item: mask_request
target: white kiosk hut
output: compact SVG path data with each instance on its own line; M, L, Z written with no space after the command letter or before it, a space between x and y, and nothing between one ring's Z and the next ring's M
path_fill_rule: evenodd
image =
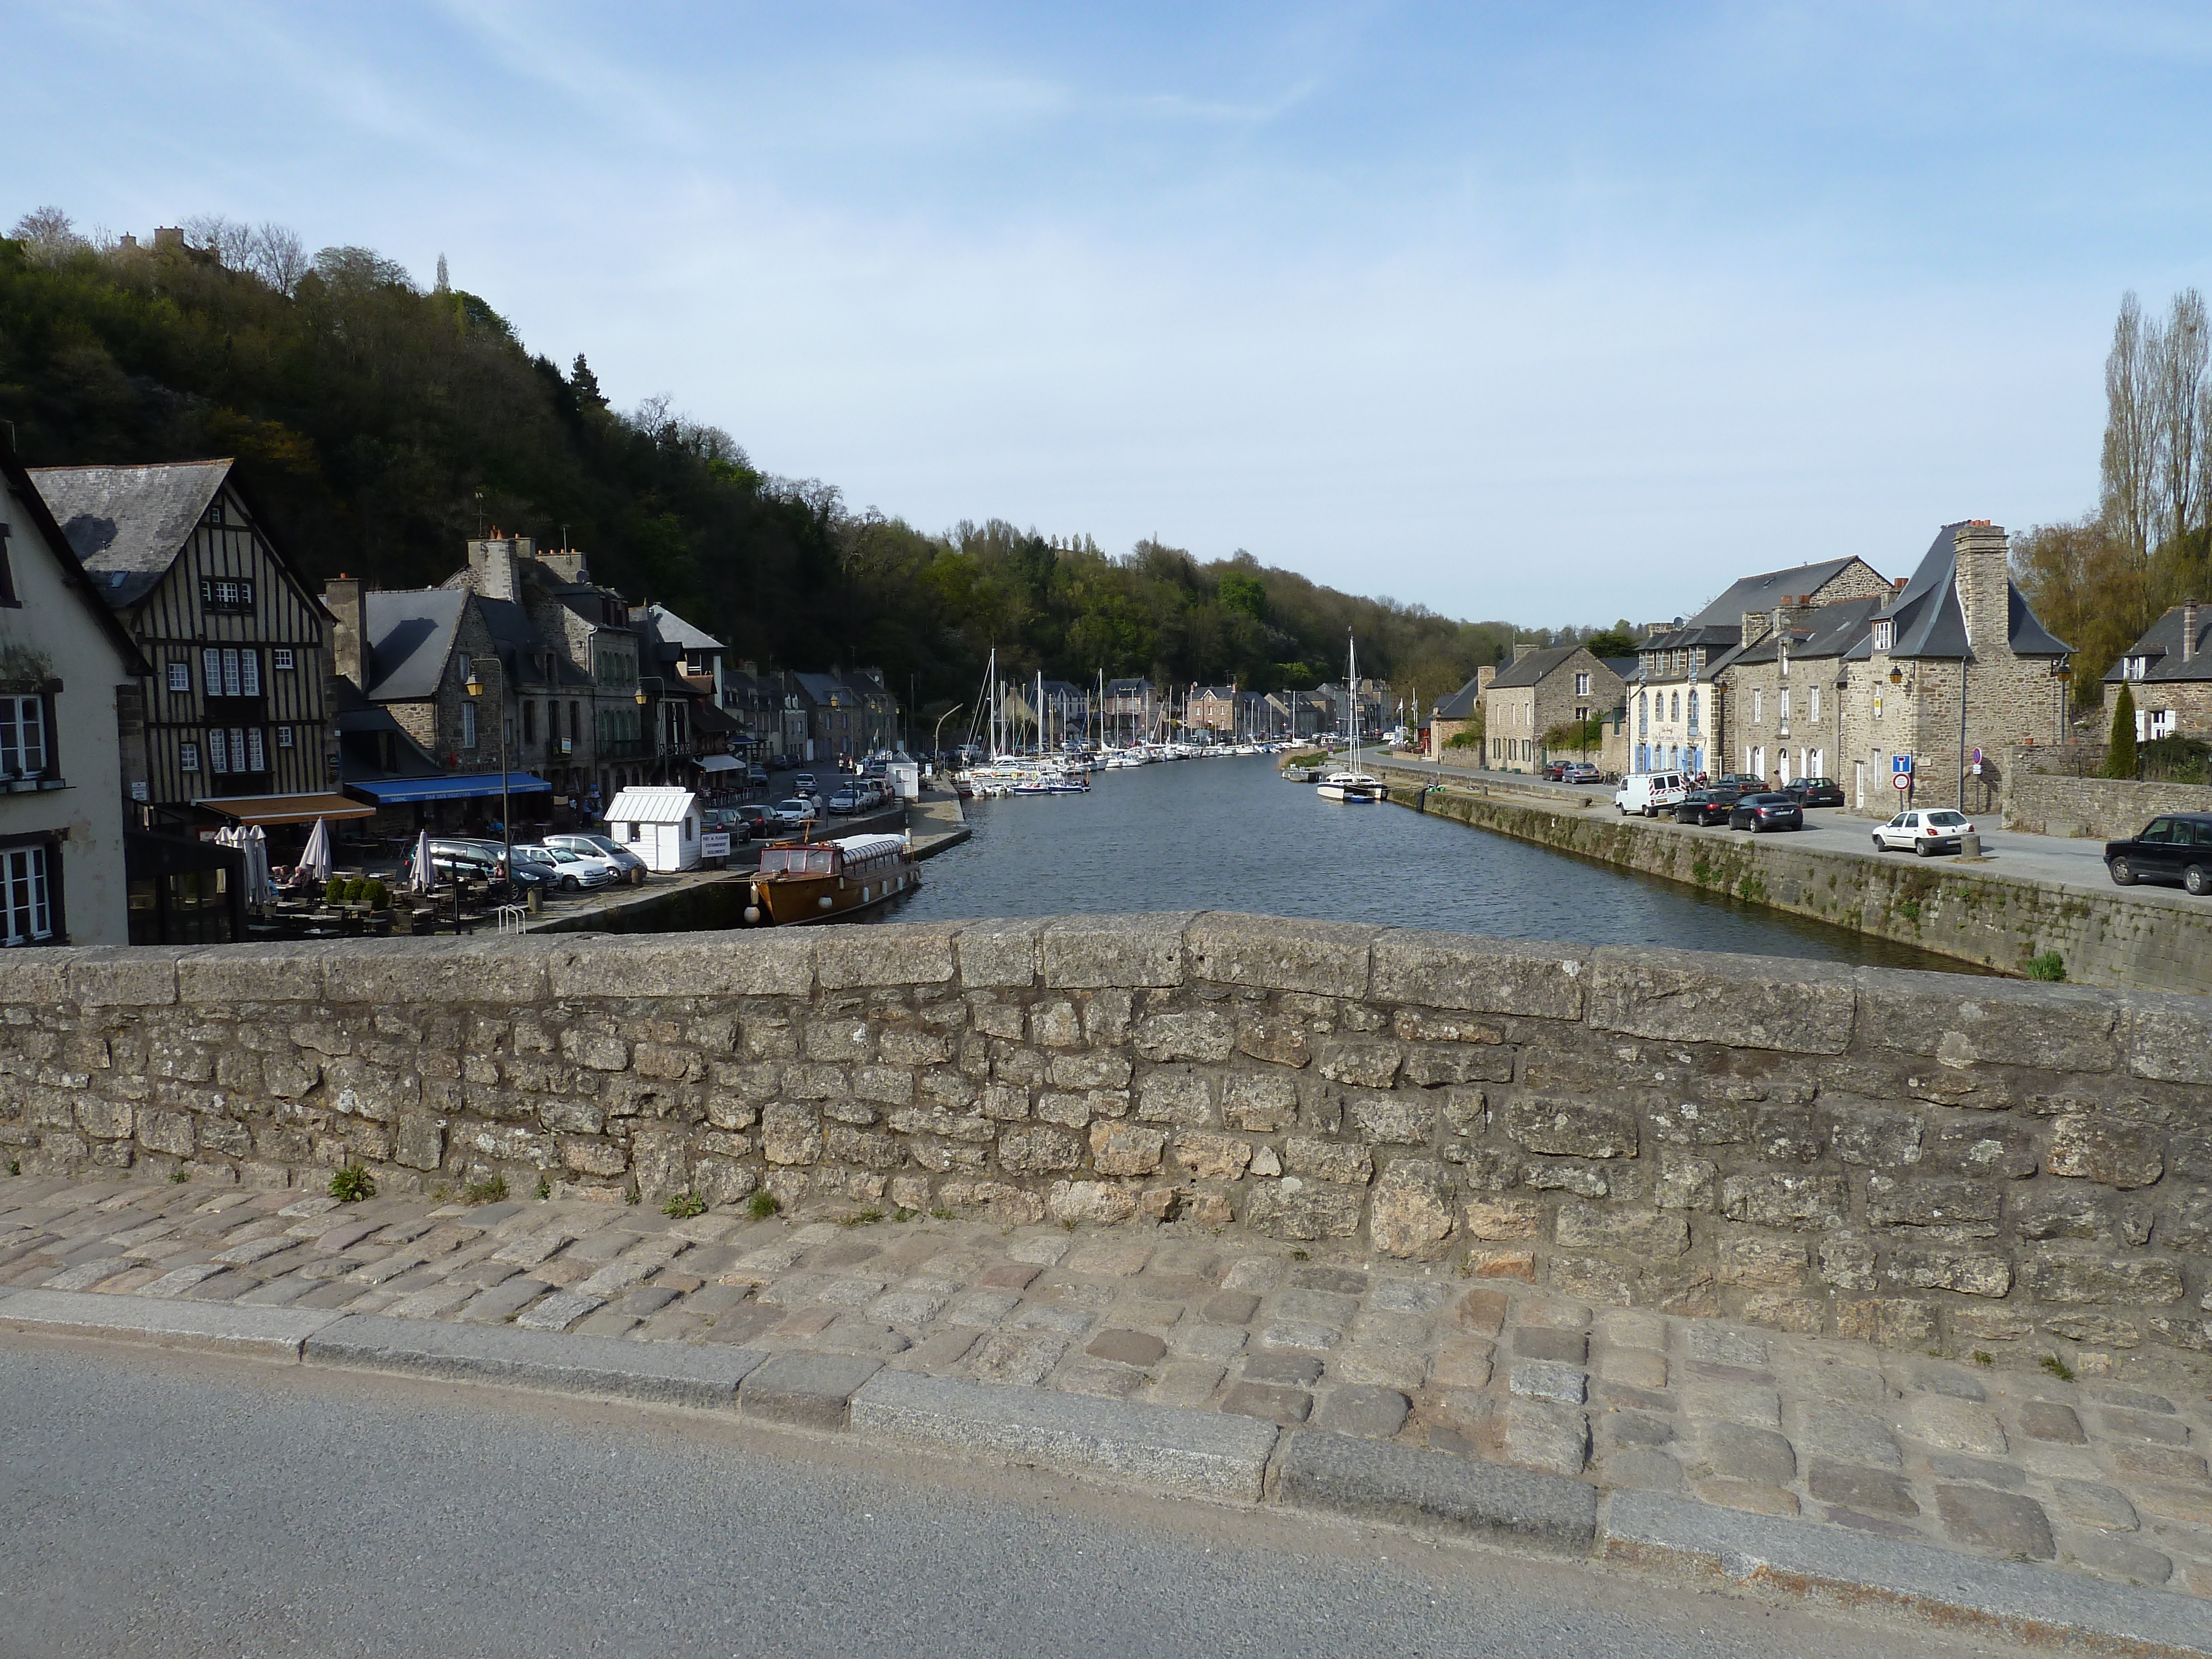
M676 787L630 787L620 791L605 811L606 835L641 858L652 872L665 873L693 869L700 864L702 850L702 812L693 792Z

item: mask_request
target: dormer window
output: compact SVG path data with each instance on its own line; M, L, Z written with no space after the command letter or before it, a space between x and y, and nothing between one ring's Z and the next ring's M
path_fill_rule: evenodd
M1873 626L1872 648L1878 652L1888 652L1893 648L1893 621L1875 621Z
M2128 680L2140 682L2147 677L2148 657L2142 655L2136 655L2126 659L2125 677Z

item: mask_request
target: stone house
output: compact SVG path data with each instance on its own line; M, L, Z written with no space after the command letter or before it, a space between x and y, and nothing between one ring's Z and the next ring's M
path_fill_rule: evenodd
M2109 698L2124 682L2130 686L2136 706L2136 732L2139 742L2173 736L2212 740L2212 610L2192 599L2166 611L2103 675Z
M1838 776L1852 809L1875 817L1891 815L1899 800L1984 813L1996 807L2003 788L1997 762L2015 744L2052 744L2063 738L2065 684L2056 676L2072 649L2046 631L2009 574L2007 532L1988 521L1961 521L1942 528L1914 574L1873 621L1868 642L1844 655L1844 753L1850 765ZM1911 790L1894 790L1891 779L1909 767Z
M1543 648L1516 643L1513 662L1499 669L1481 692L1486 763L1494 769L1530 770L1543 762L1543 733L1555 725L1601 717L1620 706L1624 688L1620 676L1582 645Z
M1439 699L1431 712L1428 753L1431 758L1447 758L1454 739L1469 734L1477 740L1482 736L1482 695L1498 672L1495 666L1484 666L1477 670L1476 675L1456 691ZM1476 763L1486 750L1480 748L1462 756L1469 763Z
M724 644L662 605L630 607L629 615L640 664L639 688L645 698L641 725L651 735L650 781L659 783L699 781L702 793L728 787L713 775L736 771L744 763L730 752L743 733L742 723L721 706Z
M1846 661L1854 652L1863 657L1875 620L1889 601L1880 595L1816 606L1777 605L1757 639L1734 654L1725 671L1732 712L1728 767L1778 785L1800 777L1835 777L1846 751L1844 678Z
M1150 741L1156 734L1159 712L1158 692L1148 680L1141 678L1109 678L1104 686L1103 715L1107 742L1115 747Z
M1205 729L1222 732L1234 732L1237 725L1237 699L1234 686L1206 686L1194 684L1186 695L1183 723L1188 730Z
M31 475L6 450L0 450L0 948L129 944L131 938L121 720L150 665L100 590L103 584L83 567Z
M1738 652L1762 638L1778 607L1796 613L1850 599L1884 597L1891 591L1887 581L1862 559L1844 557L1754 574L1738 580L1694 616L1652 627L1638 647L1638 671L1627 689L1633 770L1683 769L1717 775L1733 769L1729 671Z
M131 797L177 822L215 823L218 816L275 823L295 821L302 811L343 816L337 799L326 633L331 621L240 488L228 459L186 463L37 469L29 475L104 599L137 643L149 670L132 697L137 739L125 747L125 785ZM198 804L223 802L212 814Z

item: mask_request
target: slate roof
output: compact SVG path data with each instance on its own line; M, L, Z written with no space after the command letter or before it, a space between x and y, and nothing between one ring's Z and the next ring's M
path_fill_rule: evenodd
M825 673L794 672L790 677L805 696L819 706L852 706L853 693L837 677Z
M1504 689L1535 685L1561 667L1566 661L1582 652L1583 647L1578 645L1529 651L1518 661L1501 667L1490 689Z
M1797 659L1845 659L1870 641L1872 623L1889 601L1883 596L1873 596L1818 607L1800 618L1790 629L1791 657ZM1771 633L1731 656L1731 665L1776 661L1780 636Z
M368 653L366 691L375 701L416 701L434 697L453 651L460 616L470 594L464 589L435 588L422 590L371 591L362 595L362 631Z
M12 453L0 449L0 476L4 477L61 570L65 583L75 592L117 651L125 672L144 676L151 672L135 641L118 621L101 590L101 581L88 572L54 514L33 472L22 467Z
M226 459L129 466L84 466L36 469L30 475L79 560L90 571L106 603L120 610L134 605L161 580L228 477L234 461Z
M1852 556L1747 576L1738 580L1685 623L1686 629L1725 626L1734 629L1740 639L1741 618L1746 612L1771 611L1786 597L1810 596L1856 561Z
M2191 657L2183 661L2183 610L2177 606L2166 611L2103 676L2106 682L2118 683L2125 678L2125 658L2138 656L2150 657L2142 684L2212 681L2212 604L2197 606L2197 637Z
M1640 665L1640 658L1633 655L1615 657L1607 657L1600 659L1605 666L1625 682L1633 677Z
M1109 697L1140 697L1150 694L1152 689L1148 680L1141 678L1130 678L1108 680L1104 690Z
M1972 656L1955 585L1956 539L1965 520L1942 527L1911 580L1880 617L1896 624L1891 655L1897 658L1964 659ZM2065 655L2072 649L2045 629L2015 584L2008 579L2008 643L2013 653L2022 655Z
M1434 708L1433 717L1448 720L1462 720L1472 719L1480 704L1480 684L1479 678L1470 680L1456 691L1439 700Z
M665 607L657 605L630 608L629 617L641 635L686 653L722 651L726 648L721 642Z

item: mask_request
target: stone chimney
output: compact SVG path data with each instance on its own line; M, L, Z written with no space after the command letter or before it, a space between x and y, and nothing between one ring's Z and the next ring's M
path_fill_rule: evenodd
M1774 623L1774 613L1761 611L1741 613L1741 643L1747 647L1766 637L1772 629Z
M1954 539L1954 584L1964 619L1968 643L1978 656L1985 658L2008 647L2009 636L2009 586L2008 538L2003 529L1987 521L1971 521L1960 529Z
M154 247L156 252L181 252L185 247L183 229L178 227L157 227L154 233Z
M1513 647L1513 663L1517 665L1526 655L1538 647L1534 643L1516 641Z
M1499 670L1494 665L1485 665L1478 668L1475 678L1478 696L1487 690L1494 681Z
M581 550L569 549L544 550L537 556L539 561L564 581L578 585L586 584L590 580L585 556Z
M2197 649L2199 601L2192 598L2184 601L2182 607L2182 636L2180 653L2181 660L2185 663L2192 659Z
M351 679L357 687L367 690L367 678L364 671L362 628L362 580L343 575L325 582L321 601L336 619L332 632L330 659L332 674Z
M518 544L516 538L501 538L495 530L494 537L468 543L469 568L466 585L482 598L512 601L519 599L519 580L517 569Z

